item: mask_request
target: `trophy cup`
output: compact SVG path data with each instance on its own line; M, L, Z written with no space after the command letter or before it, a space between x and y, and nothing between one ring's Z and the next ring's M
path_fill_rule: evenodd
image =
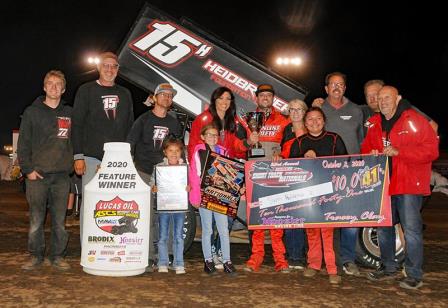
M251 132L255 132L259 133L264 123L264 113L262 112L247 112L244 118L248 127ZM250 150L249 151L249 158L263 157L265 156L265 152L260 142L255 143L257 144L252 145Z

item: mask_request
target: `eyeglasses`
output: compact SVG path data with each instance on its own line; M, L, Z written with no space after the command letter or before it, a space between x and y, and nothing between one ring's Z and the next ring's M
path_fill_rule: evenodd
M268 92L265 92L258 94L258 97L265 98L263 97L270 98L274 96L272 93Z
M340 88L345 87L345 83L341 82L330 82L328 85L333 88L340 87Z
M218 134L206 133L205 134L206 137L218 138L219 135Z
M161 97L172 98L173 98L173 94L171 93L162 92L157 95L160 95Z
M111 64L103 63L101 64L103 68L108 69L115 70L119 68L119 64Z
M296 112L296 113L303 112L306 110L302 108L289 108L289 112L291 113Z

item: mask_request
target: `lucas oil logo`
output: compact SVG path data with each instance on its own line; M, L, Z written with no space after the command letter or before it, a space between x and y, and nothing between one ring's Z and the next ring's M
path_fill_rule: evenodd
M109 201L100 200L96 205L94 212L94 216L96 224L103 231L116 235L120 235L124 233L138 233L137 224L140 217L139 205L134 201L124 201L118 196Z

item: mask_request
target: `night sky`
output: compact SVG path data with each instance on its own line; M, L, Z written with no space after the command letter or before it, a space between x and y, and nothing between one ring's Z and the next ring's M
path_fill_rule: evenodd
M446 17L441 3L430 6L429 1L412 4L408 1L392 4L381 1L328 1L319 0L271 1L267 3L259 1L149 1L153 6L176 18L186 17L204 29L227 42L231 46L256 59L309 90L307 104L317 97L324 96L324 78L327 73L340 70L348 76L346 96L358 104L364 104L363 85L368 79L383 79L388 84L396 86L402 95L439 123L439 130L443 149L448 148L447 133L447 100L444 90L448 84L448 37L446 29ZM42 83L45 73L51 69L60 69L65 73L68 85L64 98L72 105L75 92L81 83L95 79L97 75L86 65L85 55L107 50L116 51L128 33L145 1L7 1L2 2L0 11L2 76L0 80L1 99L0 136L0 146L11 143L11 130L19 127L19 118L24 109L39 95L43 94ZM296 50L304 59L304 66L293 70L285 71L275 66L274 56L281 51ZM136 116L146 108L140 102L146 98L146 93L119 79L119 83L129 87L134 96Z

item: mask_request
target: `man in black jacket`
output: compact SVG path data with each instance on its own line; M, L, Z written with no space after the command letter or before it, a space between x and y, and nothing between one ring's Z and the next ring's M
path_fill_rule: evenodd
M144 182L151 186L151 182L154 166L163 161L163 142L169 137L181 138L181 130L179 122L176 117L168 112L172 105L173 99L177 92L170 83L162 83L157 86L151 99L154 103L154 108L142 114L134 123L127 138L127 142L131 143L131 150L133 154L136 168L140 176ZM154 268L155 262L157 255L157 248L155 244L158 238L156 226L158 219L157 214L154 210L154 207L150 207L150 225L149 264L147 271L151 272Z
M40 266L44 262L45 248L44 226L47 209L47 204L51 217L51 239L50 260L53 266L64 271L71 267L63 258L68 241L68 235L65 229L65 222L66 208L70 184L69 174L73 165L73 153L71 141L71 108L60 99L65 90L66 81L63 72L52 70L47 73L44 79L44 90L46 95L37 98L32 105L25 110L21 123L18 144L18 160L23 173L26 174L26 194L30 212L30 225L28 247L32 259L21 267L26 270L31 270Z
M81 85L76 94L73 112L73 129L74 167L76 174L82 175L83 195L85 186L94 176L103 156L103 147L105 142L124 142L132 125L134 119L132 98L129 90L115 83L119 67L117 56L111 52L105 52L100 55L100 62L97 67L99 74L98 80L92 81ZM83 212L83 206L80 212L80 235L82 240Z

